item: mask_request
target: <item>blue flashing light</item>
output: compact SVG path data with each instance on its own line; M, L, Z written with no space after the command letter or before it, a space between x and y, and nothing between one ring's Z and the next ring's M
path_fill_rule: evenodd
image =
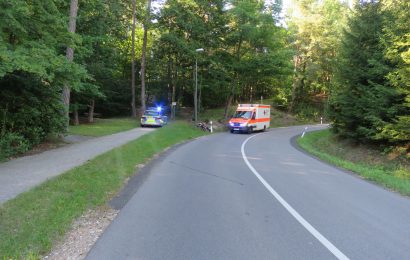
M161 112L162 111L162 107L158 106L157 108L157 112Z

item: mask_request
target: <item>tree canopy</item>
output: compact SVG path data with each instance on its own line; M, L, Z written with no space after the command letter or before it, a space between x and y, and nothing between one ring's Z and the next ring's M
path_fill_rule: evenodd
M136 19L135 34L132 40L133 16L132 1L85 0L79 1L75 32L69 32L70 4L60 0L29 1L23 0L0 0L0 147L5 155L12 153L10 147L22 151L44 139L47 135L64 133L65 112L62 100L63 86L71 86L70 115L73 123L78 123L79 117L88 112L90 122L94 112L107 116L130 115L132 106L139 107L145 102L148 106L160 103L167 105L174 101L180 106L193 106L196 62L198 66L198 96L200 111L208 108L227 107L237 102L256 102L262 98L271 100L273 106L307 117L328 116L337 134L360 141L404 146L408 145L410 137L410 30L410 3L405 0L357 1L351 10L346 1L332 0L295 0L292 8L287 13L281 8L282 1L240 0L166 0L150 14L149 1L136 1L135 15ZM137 96L133 104L131 86L132 42L135 42L135 92ZM66 50L69 46L74 52L73 62L66 58Z

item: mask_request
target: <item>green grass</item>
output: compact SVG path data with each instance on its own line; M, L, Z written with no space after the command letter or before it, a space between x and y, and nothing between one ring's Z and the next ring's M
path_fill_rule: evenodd
M339 140L331 134L330 130L322 130L308 133L302 138L299 137L297 141L302 148L321 159L339 167L347 169L361 176L366 179L379 184L387 188L398 192L404 195L410 196L410 163L408 158L399 157L394 159L389 159L389 156L381 154L377 149L373 149L362 145L357 145L353 144L348 141Z
M101 136L108 135L128 130L135 128L139 126L139 120L130 118L115 118L111 119L95 119L95 122L90 124L81 124L77 126L69 126L69 134L77 135L94 136Z
M29 257L44 255L50 250L55 242L62 238L65 233L69 230L71 223L88 209L103 206L120 190L126 179L136 172L136 165L146 162L156 154L168 147L186 140L206 134L185 122L175 122L146 135L141 138L101 155L83 165L73 169L35 188L0 206L0 259L19 258L25 259Z

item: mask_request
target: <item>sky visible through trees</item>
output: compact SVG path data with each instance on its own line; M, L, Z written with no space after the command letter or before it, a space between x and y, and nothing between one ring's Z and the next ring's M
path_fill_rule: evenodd
M85 114L99 113L106 117L131 114L131 107L140 108L144 100L147 105L176 103L180 106L193 107L195 59L198 61L198 101L200 110L233 105L239 102L255 102L264 97L275 107L306 118L326 117L333 122L333 129L339 135L365 142L408 148L410 136L409 46L410 2L405 0L364 0L360 1L314 0L273 1L249 0L174 0L152 1L152 8L147 8L148 1L136 1L135 54L135 102L132 103L131 81L132 45L132 0L79 0L75 32L68 32L70 3L66 1L46 0L42 1L0 0L0 137L1 158L26 150L52 133L64 133L67 118L62 101L63 86L69 86L71 94L68 112L73 122ZM74 49L73 61L67 60L65 53L67 46ZM147 35L144 49L144 27ZM202 47L204 52L194 52Z

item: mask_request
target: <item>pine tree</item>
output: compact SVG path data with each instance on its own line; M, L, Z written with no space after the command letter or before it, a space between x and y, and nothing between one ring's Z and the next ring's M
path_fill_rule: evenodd
M387 76L389 82L402 96L404 100L401 107L399 107L395 120L391 123L387 124L379 135L379 138L387 139L391 142L397 143L401 143L409 145L410 139L410 26L410 2L406 0L386 0L382 2L382 7L384 12L383 33L382 42L383 42L385 57L393 64L393 70Z
M331 98L330 106L328 111L331 119L333 120L333 130L341 136L352 138L363 142L370 141L381 141L380 134L383 128L388 124L392 122L399 111L403 100L395 88L390 85L386 77L391 70L391 65L386 59L383 54L383 47L380 41L382 34L382 21L383 16L381 11L379 2L370 2L366 1L356 5L355 13L348 23L348 29L344 32L343 41L339 57L340 61L337 74L338 88Z

